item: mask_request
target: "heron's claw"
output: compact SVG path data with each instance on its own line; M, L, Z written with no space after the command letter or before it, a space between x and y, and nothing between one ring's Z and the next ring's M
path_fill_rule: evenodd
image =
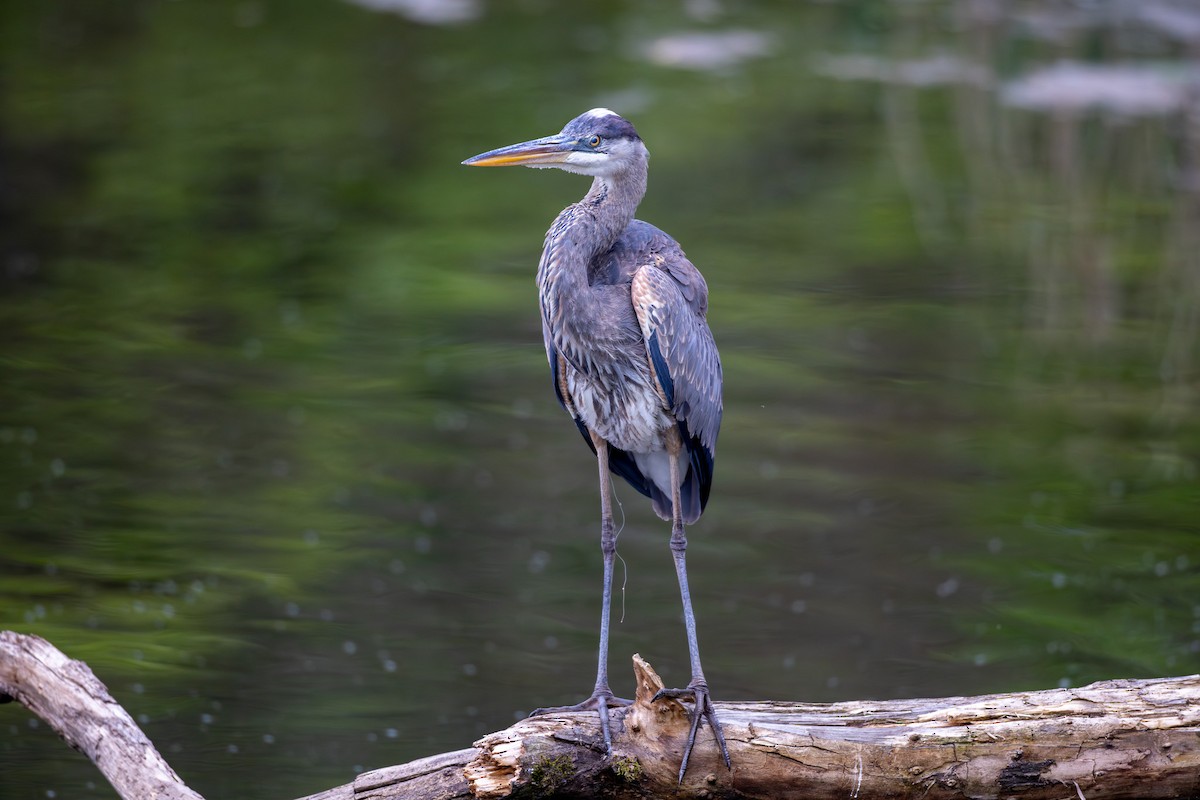
M706 718L712 730L721 755L727 768L731 769L731 764L721 726L717 719L706 683L701 682L684 689L661 689L652 697L652 702L662 698L685 699L692 701L691 722L677 781L681 784L685 774L695 742L698 729L702 718Z
M613 696L612 691L596 691L588 699L573 705L543 708L539 708L530 713L529 717L547 714L596 710L598 713L607 756L612 756L612 744L608 712L610 708L630 706L633 701Z

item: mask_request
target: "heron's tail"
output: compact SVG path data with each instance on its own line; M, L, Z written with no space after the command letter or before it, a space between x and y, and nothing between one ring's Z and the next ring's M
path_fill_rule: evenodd
M681 516L685 524L691 524L697 521L703 512L703 501L700 481L695 471L689 468L680 489L681 507ZM668 521L672 519L672 502L670 494L662 491L656 484L650 483L650 495L655 513L662 519Z

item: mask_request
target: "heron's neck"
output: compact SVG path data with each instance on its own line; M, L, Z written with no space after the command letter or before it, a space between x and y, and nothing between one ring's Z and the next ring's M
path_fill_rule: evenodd
M637 206L645 192L646 175L644 164L639 172L612 180L596 178L586 196L560 213L548 232L537 277L537 282L545 332L557 351L579 370L590 373L588 353L594 342L596 330L586 330L588 323L604 317L603 301L589 284L589 264L610 249L633 218Z
M585 293L588 287L588 268L591 262L610 248L633 219L636 209L646 190L646 170L643 164L640 169L633 168L614 178L597 177L583 199L563 210L547 233L538 280L544 300L549 296L576 295Z
M577 211L571 224L586 236L586 240L594 250L586 260L584 266L594 257L608 250L632 220L638 206L646 191L646 172L644 168L640 169L633 168L615 179L595 178L589 191L576 206Z

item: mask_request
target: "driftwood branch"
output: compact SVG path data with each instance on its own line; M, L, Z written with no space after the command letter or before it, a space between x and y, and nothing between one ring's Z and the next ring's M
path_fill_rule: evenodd
M729 771L720 763L707 728L703 729L684 783L676 785L678 761L687 723L687 710L674 700L649 701L662 682L646 662L634 656L638 693L636 704L613 714L614 754L606 755L594 714L565 714L531 718L479 740L473 747L363 774L352 783L312 795L302 800L480 800L514 797L586 797L643 798L661 796L723 798L1086 798L1200 798L1200 677L1107 681L1077 688L963 698L807 704L799 703L717 703L734 766ZM0 692L15 697L94 761L124 798L200 798L182 782L84 664L72 661L38 637L0 632Z
M183 783L128 714L111 696L104 685L85 663L70 659L43 638L4 631L0 633L0 693L18 701L52 727L70 746L86 755L100 770L122 798L160 798L164 800L204 800Z

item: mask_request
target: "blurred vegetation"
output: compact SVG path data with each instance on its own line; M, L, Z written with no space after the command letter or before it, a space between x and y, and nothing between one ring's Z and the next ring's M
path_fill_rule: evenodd
M1200 310L1198 141L1184 114L1132 115L1013 108L1002 100L1005 83L1062 57L1103 64L1139 59L1195 69L1189 45L1161 32L1131 36L1100 13L1055 36L1021 4L975 19L958 3L615 4L557 10L534 3L464 4L480 18L440 27L335 2L42 2L0 10L0 209L0 626L40 634L94 668L190 783L208 796L289 797L350 780L355 771L458 747L535 706L575 700L591 683L599 577L594 469L548 387L532 282L542 231L559 208L585 191L580 178L532 171L465 171L457 162L485 149L553 131L585 108L608 104L633 119L654 154L650 190L639 215L676 235L707 277L727 382L714 500L692 536L691 570L708 675L718 698L828 699L1000 691L1200 671L1200 576L1196 333ZM626 576L613 644L614 675L639 650L670 680L686 680L686 654L664 530L633 493L618 486ZM0 797L112 797L94 770L11 705L0 714ZM986 69L990 80L905 81L902 67L940 53ZM722 32L756 33L744 61L667 67L661 52L728 55ZM895 79L848 79L821 66L839 53L883 59ZM267 787L249 779L265 769L280 777Z

